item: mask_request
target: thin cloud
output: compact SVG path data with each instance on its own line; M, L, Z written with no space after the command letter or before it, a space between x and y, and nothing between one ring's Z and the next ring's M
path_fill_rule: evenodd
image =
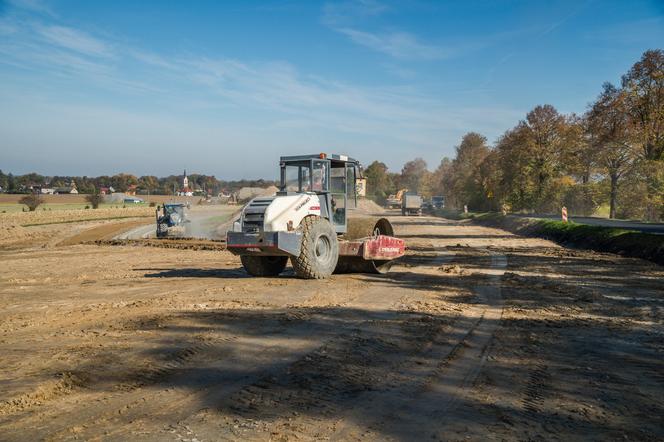
M55 16L55 14L51 8L41 0L9 0L8 4L10 4L15 8L29 11L37 13L51 16Z
M303 127L329 140L348 139L350 143L371 142L433 151L445 137L457 137L464 128L477 126L479 120L483 127L507 127L523 113L507 109L471 109L443 103L440 99L428 97L414 85L408 87L362 86L304 73L292 64L281 61L260 62L192 54L156 54L108 37L104 38L53 22L48 26L32 22L10 21L9 25L18 30L0 41L0 64L20 65L22 69L32 71L35 77L67 77L83 84L92 84L106 90L137 95L143 103L159 103L144 112L158 120L164 115L183 114L188 110L211 109L210 117L222 119L250 112L253 120L237 123L246 125L256 139L252 144L292 141L288 127ZM345 28L347 36L398 59L429 59L450 56L448 52L421 42L411 34L399 33L380 35ZM137 71L149 84L141 84L136 76ZM66 98L61 100L63 105L72 104ZM247 142L247 138L239 137L236 142ZM200 123L206 127L217 127Z
M37 31L50 43L70 50L91 56L102 57L107 57L112 56L113 52L107 44L81 31L66 27L53 25L55 26L41 26L37 27Z
M416 36L406 32L397 32L382 34L377 34L350 28L341 28L336 30L347 36L355 43L376 51L401 59L410 59L431 60L447 58L452 55L452 51L444 48L420 42Z

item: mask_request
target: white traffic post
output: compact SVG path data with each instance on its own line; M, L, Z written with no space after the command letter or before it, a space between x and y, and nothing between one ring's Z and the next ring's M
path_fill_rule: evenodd
M468 209L467 205L464 205L464 213L466 214L468 213Z
M562 209L562 221L566 223L568 222L568 217L567 208L563 206Z

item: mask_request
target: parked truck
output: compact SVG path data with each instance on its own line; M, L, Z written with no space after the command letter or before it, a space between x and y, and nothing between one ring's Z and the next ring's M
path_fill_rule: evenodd
M444 197L442 196L432 196L431 201L433 209L443 209L445 206Z
M406 193L402 198L402 204L401 208L402 212L402 215L422 215L422 196L415 194L410 194Z

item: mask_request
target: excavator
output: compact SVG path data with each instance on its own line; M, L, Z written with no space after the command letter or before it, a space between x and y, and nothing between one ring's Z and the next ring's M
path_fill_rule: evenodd
M227 250L240 257L244 269L252 276L276 276L283 272L289 259L297 277L307 279L324 279L335 273L363 272L376 273L386 273L395 259L405 255L405 240L395 237L391 223L386 218L363 216L354 210L357 206L356 180L361 179L361 169L358 161L345 155L321 153L317 154L294 156L281 156L280 161L280 189L274 196L253 198L243 209L239 218L227 233Z
M403 195L407 193L410 189L405 188L400 190L395 194L390 194L386 200L386 207L390 209L400 209L402 205L402 201Z

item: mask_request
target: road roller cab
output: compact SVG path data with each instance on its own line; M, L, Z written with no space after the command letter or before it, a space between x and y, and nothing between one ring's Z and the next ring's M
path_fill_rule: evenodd
M240 219L235 222L232 230L227 233L227 249L240 256L247 272L255 276L275 276L283 271L289 258L297 275L304 278L326 278L333 272L365 271L382 272L388 269L392 260L403 255L405 248L405 241L393 237L392 226L386 218L352 216L352 211L357 205L356 180L362 176L358 161L343 155L310 155L281 157L280 163L281 177L280 190L273 197L260 197L252 200L244 207Z

